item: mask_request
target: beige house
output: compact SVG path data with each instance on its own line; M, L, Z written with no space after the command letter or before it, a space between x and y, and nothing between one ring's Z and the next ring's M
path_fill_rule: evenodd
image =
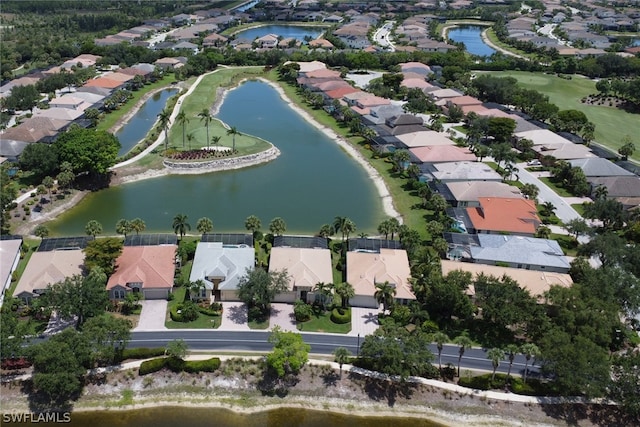
M177 245L142 246L125 246L121 254L116 261L116 272L108 279L107 288L111 300L120 300L125 298L126 294L131 292L140 294L146 299L166 299L173 289L175 270L175 262Z
M66 278L82 274L85 255L81 249L75 249L71 250L55 250L51 251L35 252L30 259L14 292L13 296L21 299L28 304L35 298L44 293L49 286L56 283L64 281Z
M447 260L442 260L441 264L443 277L452 271L459 270L472 273L474 277L480 274L490 275L499 278L507 276L518 282L521 288L526 289L531 295L539 298L554 285L565 287L571 286L573 282L569 274L547 271L536 271L516 268L487 265ZM467 294L473 297L476 293L472 284L467 291Z
M297 300L302 300L309 303L313 302L313 296L312 291L316 284L321 283L333 283L331 259L330 249L310 248L278 247L272 247L271 252L269 266L269 271L283 271L285 268L290 277L289 287L288 291L278 294L273 301L278 302L294 302Z
M412 291L409 281L411 273L407 254L405 250L395 249L380 249L380 252L360 251L353 251L347 252L347 282L354 286L355 296L349 300L352 306L378 308L379 305L374 296L376 290L376 284L388 283L396 288L395 301L403 305L416 298Z

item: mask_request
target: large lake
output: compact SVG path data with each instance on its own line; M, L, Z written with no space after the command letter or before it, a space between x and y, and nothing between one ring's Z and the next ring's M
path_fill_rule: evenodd
M390 426L399 427L437 427L442 425L420 418L394 417L365 417L341 414L324 411L301 409L285 408L250 414L240 414L224 409L205 409L172 407L159 407L151 409L143 409L132 411L108 411L77 413L71 413L71 423L65 425L76 427L174 427L178 426L191 427L338 427L347 426L386 427ZM61 425L53 424L39 423L39 425Z
M236 33L236 38L243 38L251 40L269 34L274 34L286 38L293 38L302 41L308 36L315 39L323 33L326 29L318 27L285 25L267 25L248 29Z
M453 41L464 43L466 50L473 55L482 56L490 56L497 51L490 47L482 40L481 34L487 27L472 25L466 25L449 29L447 33L447 38Z
M347 216L355 221L358 231L375 232L377 225L384 217L381 200L372 182L363 169L333 141L306 121L282 100L274 88L263 82L249 81L229 93L222 106L218 117L241 132L258 136L275 144L281 151L282 155L272 162L244 169L198 175L176 175L144 180L113 187L90 194L79 204L48 225L53 235L82 235L87 222L93 218L103 225L105 234L114 234L117 220L140 217L145 221L148 232L170 232L173 217L179 213L186 214L194 232L197 218L210 217L214 224L214 231L243 231L246 216L257 215L262 221L264 231L273 217L280 216L286 221L288 233L313 233L318 231L322 224L331 223L335 216Z

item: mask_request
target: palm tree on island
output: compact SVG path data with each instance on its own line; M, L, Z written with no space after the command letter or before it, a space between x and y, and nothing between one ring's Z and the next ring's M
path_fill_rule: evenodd
M173 220L172 226L175 233L180 235L180 241L186 233L186 232L191 230L191 225L187 221L188 218L187 215L181 214L177 214Z
M227 135L232 135L233 141L232 152L236 153L235 152L236 150L236 136L240 136L242 135L237 129L234 125L227 130Z
M213 118L210 113L209 109L205 108L197 115L200 119L200 121L204 121L205 123L207 139L207 148L209 144L209 125Z
M217 146L222 137L218 136L212 136L211 138L211 142L213 142L214 146ZM209 141L207 144L207 150L209 150Z
M190 121L183 109L181 110L176 117L176 119L177 123L181 124L182 128L183 149L185 146L186 130L186 126Z

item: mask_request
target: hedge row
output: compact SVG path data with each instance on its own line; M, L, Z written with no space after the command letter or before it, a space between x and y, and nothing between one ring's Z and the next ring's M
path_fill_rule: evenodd
M165 348L144 348L139 348L124 349L119 356L117 361L120 361L130 359L144 359L161 356L165 353Z
M346 324L351 322L351 308L343 308L339 307L333 309L330 317L331 321L337 324Z
M156 372L166 368L176 373L184 371L189 373L212 372L219 368L221 363L219 358L214 358L198 361L185 361L181 359L173 357L169 357L165 358L158 358L149 360L142 363L139 369L139 375L146 375L150 373Z

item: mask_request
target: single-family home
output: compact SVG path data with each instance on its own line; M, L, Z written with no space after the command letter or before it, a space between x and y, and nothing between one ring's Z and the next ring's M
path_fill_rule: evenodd
M611 161L600 157L594 157L590 158L569 160L568 163L573 167L578 167L583 170L584 173L587 178L610 177L621 176L633 176L633 173L617 165Z
M272 247L269 262L269 271L279 271L286 270L289 276L288 290L277 295L274 300L276 302L294 302L298 299L309 303L314 302L314 296L312 292L316 284L321 283L329 284L333 282L331 259L331 250L324 248L275 247Z
M139 294L146 299L166 299L171 292L174 284L175 264L177 245L169 244L165 245L125 246L121 254L116 261L116 270L107 283L107 289L111 300L122 300L129 293Z
M591 185L593 194L597 188L601 186L607 189L607 197L616 199L625 198L640 198L640 177L633 175L631 176L618 176L604 177L588 178L587 180Z
M503 234L505 233L529 236L533 236L541 223L534 200L518 198L490 197L478 197L479 206L466 208L466 213L469 219L470 225L467 229L472 234Z
M506 276L516 281L520 287L526 290L540 301L543 294L549 290L551 286L571 287L573 281L569 274L550 271L535 271L501 266L480 264L447 260L441 260L442 275L444 276L453 271L459 270L465 272L469 272L475 277L481 274L500 278ZM466 293L473 298L475 295L475 289L472 283Z
M197 246L190 276L190 281L204 280L205 287L200 296L213 301L238 301L237 288L241 277L245 275L247 271L253 269L255 264L255 255L253 247L245 244L229 245L222 242L200 242Z
M378 308L379 304L374 295L377 290L376 285L387 283L394 287L395 291L394 299L402 305L416 299L412 291L409 280L411 276L409 263L406 251L401 249L382 249L377 252L365 250L348 251L346 256L347 268L347 282L354 286L355 296L349 300L352 306L361 307Z
M436 184L436 191L440 194L454 207L480 207L480 198L485 197L492 197L522 199L522 194L518 188L501 182L489 181L459 181L457 182L448 182Z
M77 248L75 249L59 249L48 251L36 251L31 257L13 293L14 297L22 299L25 303L29 304L34 299L46 292L49 286L62 281L73 276L82 274L85 255L82 249Z
M439 163L452 162L475 161L477 157L468 148L449 145L435 145L431 146L424 146L409 149L412 163Z
M502 177L498 173L486 164L481 162L464 161L460 162L450 162L420 165L422 175L420 180L429 182L432 181L451 182L464 181L491 181L502 182Z
M452 140L448 138L447 134L429 130L422 130L420 131L400 134L396 134L397 139L401 142L403 148L411 148L427 146L447 145L452 146L455 144Z

